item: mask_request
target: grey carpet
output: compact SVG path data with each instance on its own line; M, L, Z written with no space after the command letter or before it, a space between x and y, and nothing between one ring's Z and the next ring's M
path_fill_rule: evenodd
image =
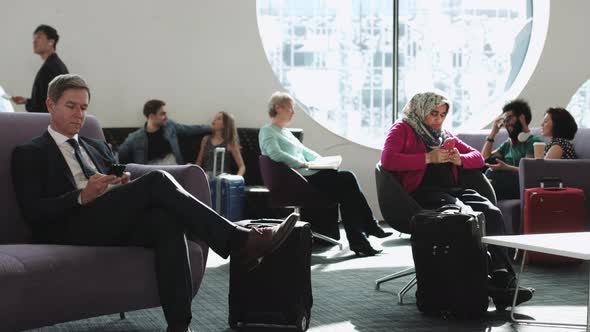
M479 321L446 320L439 318L426 316L418 312L415 304L414 289L409 292L403 305L397 304L397 292L411 277L407 277L384 283L379 291L374 290L374 280L412 265L411 253L408 238L396 238L397 234L388 239L378 241L371 237L371 242L385 249L384 253L376 257L357 258L347 248L340 250L336 247L315 246L312 261L312 276L314 303L309 331L319 332L334 331L498 331L572 331L571 329L521 326L515 326L509 323L510 318L508 312L496 312L491 304L487 317ZM536 288L536 294L532 300L516 310L522 318L527 316L539 320L562 320L585 324L588 286L588 263L565 267L526 267L523 279L524 284ZM227 299L229 266L228 262L211 253L202 287L193 302L193 329L197 331L231 331L227 324ZM157 308L127 313L126 320L120 320L118 314L60 324L35 330L41 332L65 332L78 331L85 332L108 331L117 332L164 331L166 326L161 310ZM273 327L247 327L242 331L289 331L288 329Z

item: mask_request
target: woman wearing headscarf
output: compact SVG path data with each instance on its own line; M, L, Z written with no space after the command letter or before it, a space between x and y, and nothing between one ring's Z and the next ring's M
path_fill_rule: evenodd
M447 204L466 205L484 214L486 222L486 235L501 235L505 233L503 218L500 210L487 199L472 189L462 188L458 183L458 168L480 168L484 166L482 154L442 128L450 108L450 103L442 94L431 92L415 94L403 110L403 119L394 123L390 129L384 145L381 160L383 168L392 172L400 183L424 209L435 209ZM516 284L516 278L505 249L494 246L488 246L491 258L489 269L491 273L489 283L489 293L497 307L503 308L511 306ZM528 288L519 288L517 304L527 301L533 296L533 290Z

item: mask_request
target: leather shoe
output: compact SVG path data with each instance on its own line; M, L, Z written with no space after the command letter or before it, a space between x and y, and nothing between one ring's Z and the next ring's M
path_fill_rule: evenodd
M374 256L377 254L381 253L383 250L378 249L374 249L370 244L371 243L365 242L367 243L359 244L351 244L350 246L350 250L355 252L355 255L360 256Z
M393 234L392 232L387 232L385 231L378 225L376 221L374 221L369 224L372 226L368 226L366 233L368 237L370 235L374 236L378 238L384 238L389 236Z
M275 226L265 227L253 226L250 230L244 249L240 252L239 257L244 268L250 271L257 267L264 257L269 255L279 248L284 242L290 234L299 218L299 214L295 213L291 213L281 224Z
M515 292L517 292L516 305L529 301L533 296L536 289L519 286L518 291L516 288L516 277L506 271L495 271L490 279L489 277L488 288L488 292L494 303L497 310L504 310L508 307L511 307Z

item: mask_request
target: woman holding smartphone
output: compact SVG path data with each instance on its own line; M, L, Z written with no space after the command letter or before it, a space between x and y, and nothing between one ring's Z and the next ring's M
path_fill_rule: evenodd
M480 168L484 166L484 160L481 153L442 128L450 108L450 102L442 95L431 91L414 95L404 109L404 117L392 125L385 142L381 158L383 168L391 171L401 184L424 209L436 209L448 204L454 204L465 207L466 205L485 214L486 235L505 235L504 223L501 211L487 199L474 190L463 188L458 182L458 168ZM497 307L509 307L516 288L515 275L504 247L489 246L490 258L489 266L490 276L488 292ZM526 288L519 288L517 304L527 301L532 298L533 290Z

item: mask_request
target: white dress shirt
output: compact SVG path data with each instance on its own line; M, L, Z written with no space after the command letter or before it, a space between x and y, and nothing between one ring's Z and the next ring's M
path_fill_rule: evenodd
M48 130L49 133L56 143L62 154L73 176L77 189L82 189L86 187L88 180L85 176L79 163L75 156L75 150L67 141L69 138L61 134L54 130L49 125ZM94 172L98 171L92 160L85 149L80 144L82 157ZM73 138L79 143L77 133ZM80 204L80 196L78 201Z

